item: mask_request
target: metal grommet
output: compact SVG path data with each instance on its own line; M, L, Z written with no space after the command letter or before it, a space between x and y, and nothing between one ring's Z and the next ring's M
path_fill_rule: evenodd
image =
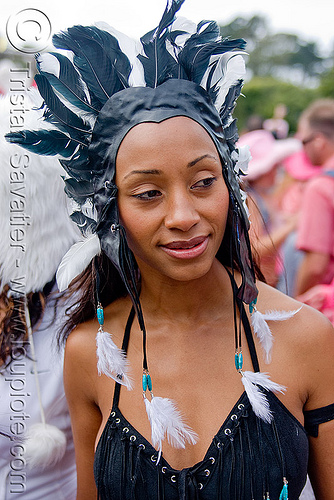
M242 410L244 408L244 404L239 404L238 407L239 410Z
M238 418L236 414L234 414L231 416L231 420L235 421L236 419L237 421L237 417Z
M139 448L143 449L144 451L145 449L145 445L141 443L140 445L139 443Z
M177 482L176 481L176 476L174 475L172 475L171 478L170 478L173 483Z
M155 463L157 461L157 457L154 455L151 456L151 461Z
M105 189L106 188L109 188L110 186L110 181L108 180L106 180L104 184Z
M123 428L123 432L128 433L129 432L129 428L125 427Z
M120 424L120 418L116 418L115 422L118 424L119 422Z
M209 469L205 469L204 472L206 476L209 476L210 474L210 470Z
M227 428L224 430L225 435L230 435L231 433L231 429Z
M111 415L110 413L111 417L115 417L116 413L113 411L112 413L111 411Z
M211 463L214 464L215 462L215 458L213 457L209 457L209 460L211 460Z
M166 473L167 467L165 466L163 466L161 470L164 475Z
M202 483L198 483L198 487L201 491L203 488L203 484Z
M220 449L221 448L221 444L219 441L217 444L217 448Z
M136 440L136 436L135 435L131 435L130 437L130 441L134 441L133 442Z

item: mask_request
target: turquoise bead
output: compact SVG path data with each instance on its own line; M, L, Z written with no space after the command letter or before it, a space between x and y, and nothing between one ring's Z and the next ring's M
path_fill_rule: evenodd
M147 392L146 391L148 387L148 384L147 375L145 374L143 374L142 379L143 392Z
M239 356L237 352L235 355L235 366L238 371L239 369Z
M235 354L235 365L237 370L241 370L243 366L243 357L242 352Z
M97 307L97 318L100 325L103 325L104 323L104 315L103 308L101 307Z
M249 309L250 313L253 313L254 312L254 308L257 302L257 298L253 300L249 305Z
M285 483L280 494L279 500L288 500L288 485L286 484Z
M151 378L149 374L147 374L147 386L149 391L151 392L152 390L152 383Z

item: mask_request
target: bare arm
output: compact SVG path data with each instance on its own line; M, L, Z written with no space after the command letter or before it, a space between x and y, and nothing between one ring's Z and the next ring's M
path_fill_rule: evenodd
M94 344L92 347L91 342L86 342L87 338L86 331L83 335L81 328L85 330L85 325L81 325L78 329L72 332L67 340L65 352L64 377L65 391L70 411L75 448L77 471L77 500L92 500L97 497L97 493L93 473L94 454L96 437L101 424L101 414L99 409L95 402L96 380L96 362Z
M305 373L308 373L312 381L309 396L306 404L305 409L309 410L319 408L334 403L334 330L330 323L322 317L320 322L314 323L314 328L318 339L312 349L308 346L309 353L307 361L305 365ZM317 438L309 437L310 450L309 465L309 473L311 481L317 500L326 500L333 495L334 487L334 420L319 425L319 434Z
M306 252L297 272L295 292L297 296L304 293L312 287L320 283L321 283L327 268L329 260L329 255L321 253L313 252Z

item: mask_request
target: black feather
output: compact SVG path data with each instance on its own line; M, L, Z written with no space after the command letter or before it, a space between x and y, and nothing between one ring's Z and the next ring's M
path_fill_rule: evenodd
M80 211L74 211L70 216L71 220L77 224L82 234L85 235L95 232L95 231L97 224L95 220L85 215Z
M220 110L219 111L220 117L223 124L223 126L225 126L234 109L236 102L236 101L240 95L243 83L241 79L235 85L230 88L226 96L223 104Z
M188 79L197 83L200 84L205 72L207 69L212 55L218 55L236 49L243 49L245 46L245 41L241 39L233 40L222 39L218 36L219 32L219 27L214 21L210 22L203 21L197 25L197 32L192 35L185 43L183 49L179 54L178 59L186 74Z
M72 177L68 179L64 179L65 185L65 193L80 205L83 205L87 199L93 196L94 190L91 182L87 181L78 181Z
M81 180L92 181L93 177L99 173L92 168L92 164L87 155L86 148L80 147L70 160L60 160L61 165L69 176L74 178L79 181Z
M5 137L8 142L19 144L27 150L40 155L44 155L53 156L58 154L64 157L70 157L78 146L78 142L70 138L58 130L43 130L31 131L26 130L7 134Z
M58 53L51 52L50 54L54 56L58 60L60 68L59 77L51 73L47 72L41 70L42 61L38 57L36 58L37 68L40 74L46 77L51 85L72 104L85 111L89 112L98 113L98 110L93 107L89 102L85 93L83 83L78 72L68 58Z
M87 134L91 133L91 128L88 122L86 122L80 117L74 113L64 105L55 93L47 78L42 75L36 75L35 79L38 89L48 108L44 116L45 119L58 126L70 134L71 137L83 141L87 138Z
M168 51L166 47L166 40L169 34L168 29L175 19L175 15L185 0L174 0L168 3L162 17L158 27L156 29L149 32L140 39L144 50L145 56L140 54L138 57L144 67L145 79L147 86L154 88L161 84L169 78L178 78L178 65L175 59Z
M120 49L117 39L107 32L93 26L88 27L80 26L74 26L66 32L53 36L53 42L56 47L71 50L75 54L73 62L80 72L90 91L99 100L102 105L106 102L111 95L128 86L128 78L131 71L131 66L127 57Z

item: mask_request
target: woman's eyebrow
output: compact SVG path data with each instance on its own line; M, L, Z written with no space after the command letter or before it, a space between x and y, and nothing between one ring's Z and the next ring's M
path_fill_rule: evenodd
M132 175L149 174L158 175L162 173L161 170L155 169L144 169L142 170L133 170L127 174L124 178L125 179ZM218 162L218 159L214 156L210 154L205 154L191 161L187 164L187 167L191 167L193 166L202 160L206 158L210 158Z
M124 178L125 179L132 175L139 174L150 174L157 175L161 174L161 171L157 169L146 169L142 170L134 170L128 173Z
M210 154L205 154L193 160L187 164L187 167L191 167L193 166L202 160L206 158L210 158L218 162L218 159L214 156Z

